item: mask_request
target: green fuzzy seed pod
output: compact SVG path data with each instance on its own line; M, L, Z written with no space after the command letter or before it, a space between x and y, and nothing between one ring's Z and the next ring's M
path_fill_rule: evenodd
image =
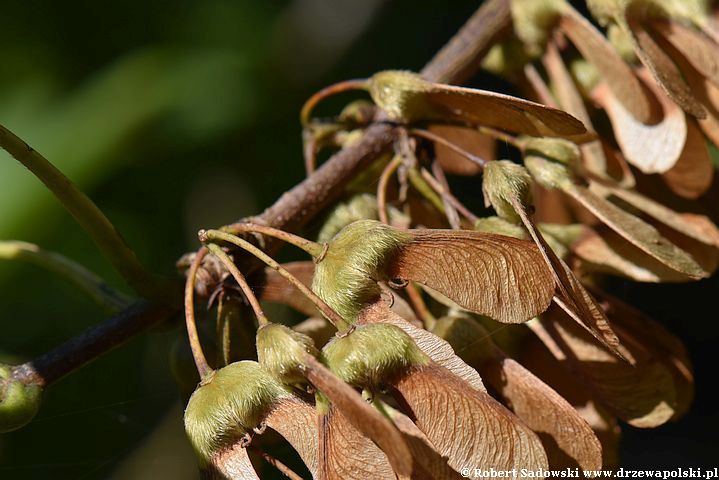
M370 220L361 220L353 223L343 228L331 241L324 257L316 266L312 286L313 291L319 296L345 320L352 323L363 306L378 298L381 292L377 281L383 278L382 270L386 260L396 253L401 246L411 240L410 234L378 222Z
M372 121L374 114L374 105L370 102L366 100L355 100L344 107L339 116L339 120L344 123L348 123L354 125L364 125L369 123Z
M346 201L339 204L331 210L324 222L316 240L321 243L329 242L342 228L356 221L363 220L377 220L379 217L376 197L371 194L364 193L355 195ZM409 224L409 218L403 213L393 206L387 206L387 210L390 222L393 223Z
M706 16L709 10L707 0L621 0L628 3L630 16L635 16L639 18L656 17L680 21L700 23Z
M561 189L568 187L572 184L572 176L571 172L567 166L557 162L538 156L533 155L529 155L524 158L524 163L534 180L538 182L543 187L549 189Z
M421 93L429 88L430 84L415 73L407 71L382 71L372 76L369 81L369 93L373 100L392 120L401 121L411 121L416 118L424 118L428 112L434 110L431 106L421 101Z
M588 0L587 5L591 13L603 26L623 17L625 14L639 18L657 17L701 24L707 17L710 7L710 0Z
M586 231L586 227L581 224L548 224L544 223L539 225L540 230L544 233L547 233L566 246L570 246L576 242Z
M288 394L279 382L256 362L250 361L240 361L227 366L210 374L195 391L188 402L184 417L185 430L203 468L221 447L238 439L260 423L262 418L277 398Z
M488 331L479 323L468 315L457 313L445 316L437 320L432 330L432 332L449 343L457 355L468 364L471 366L476 366L487 360L494 358L495 355L492 341L477 341L480 339L487 339L489 336Z
M570 72L582 95L586 98L590 98L592 91L601 79L598 71L594 65L582 58L576 58L571 60L569 66Z
M530 52L535 55L542 52L547 41L548 37L565 5L564 0L511 0L510 5L514 28L515 33L525 44Z
M257 332L256 341L258 360L262 367L286 385L303 384L307 382L302 372L302 367L306 353L318 358L319 352L310 337L279 324L268 324L260 327Z
M530 55L526 51L525 46L517 37L513 37L505 41L494 45L489 51L482 61L482 67L486 70L497 75L504 76L510 76L515 73L520 71L525 65L531 61Z
M627 62L631 64L635 64L639 62L639 60L636 54L632 40L626 30L616 24L610 24L607 29L607 38L619 55Z
M580 236L584 234L586 227L578 224L569 225L555 224L539 224L538 228L550 247L558 257L566 260L569 254L569 248Z
M527 155L537 155L563 164L573 168L579 164L581 154L578 146L572 142L562 139L542 137L530 137L525 144L525 151Z
M532 183L530 175L524 167L507 160L490 161L484 168L482 188L486 206L491 205L500 217L514 223L520 223L521 219L511 203L512 199L518 199L523 206L531 203L531 187Z
M38 411L41 403L42 391L41 387L36 385L27 385L18 380L12 379L12 367L4 365L0 365L0 433L8 432L19 429L28 423L34 418Z
M317 241L321 243L328 242L344 227L355 221L366 219L371 219L376 220L378 217L378 210L376 196L369 194L359 194L353 196L347 201L339 204L330 211L318 235Z
M358 326L350 333L342 337L335 337L323 350L323 357L327 365L339 378L352 385L373 390L405 373L411 368L425 365L429 363L429 358L419 349L410 336L396 326L387 324L370 324Z
M592 15L601 25L605 26L612 22L616 17L621 15L624 9L628 4L630 0L587 0L587 7Z
M491 216L478 219L475 223L474 229L481 232L492 233L511 237L526 240L530 238L528 232L520 225L515 224L497 216Z

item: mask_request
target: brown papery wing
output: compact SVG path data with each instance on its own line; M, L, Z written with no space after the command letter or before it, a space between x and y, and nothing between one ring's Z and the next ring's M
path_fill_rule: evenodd
M551 272L546 266L538 249L533 243L504 236L479 232L442 230L412 230L413 240L402 247L396 256L390 261L386 272L389 277L414 281L438 291L466 309L505 323L519 323L529 320L545 310L549 304L554 292L554 283Z
M662 106L663 115L659 121L653 124L645 124L635 119L632 115L613 94L605 83L601 83L594 90L592 94L595 101L603 107L610 119L615 136L623 154L628 162L648 174L665 172L675 165L683 151L686 140L687 130L684 112L679 108L662 92L655 88L656 96Z
M707 216L688 213L679 213L633 190L609 187L597 184L593 184L591 188L601 194L614 196L676 231L699 242L719 248L719 230Z
M220 451L213 456L208 467L200 472L200 478L204 480L260 480L248 456L247 449L238 442L227 448Z
M411 475L413 468L413 460L411 454L400 433L390 421L377 410L362 399L358 392L337 377L323 365L312 356L307 355L304 362L307 379L328 398L341 413L343 418L362 434L377 444L385 454L393 470L403 476ZM328 460L321 455L327 455L320 447L320 462Z
M683 282L690 281L690 278L668 267L658 260L650 256L624 239L606 226L598 226L593 229L587 228L583 236L570 247L572 251L582 262L582 267L588 271L597 271L625 277L640 282Z
M480 369L484 377L508 402L515 414L542 439L549 438L543 443L549 460L549 467L555 469L573 466L578 466L585 470L596 470L602 467L602 449L598 439L588 424L569 403L550 387L513 359L503 357L484 363Z
M380 300L362 310L357 319L357 324L386 323L399 327L412 338L419 348L433 361L442 366L458 377L467 382L472 388L482 391L486 391L481 378L478 373L458 356L448 342L429 331L415 326L391 310L387 304Z
M585 187L571 184L562 189L577 200L593 214L620 235L645 252L671 268L691 278L702 278L708 276L707 272L686 252L661 235L657 229L631 214L623 210Z
M319 474L316 478L323 480L345 479L350 480L364 480L368 479L389 480L396 480L396 476L392 469L385 453L371 440L360 433L336 407L331 406L327 414L318 416L319 430Z
M609 42L594 26L575 10L568 4L560 20L559 27L569 38L585 59L595 66L611 90L613 94L628 112L638 121L644 123L650 123L656 116L658 112L658 106L653 96L643 85L635 75L632 69L619 55Z
M636 54L642 62L652 73L655 80L673 101L687 113L697 118L704 118L707 114L701 103L693 94L683 78L678 68L669 56L644 28L641 22L632 21L630 27L626 29L634 44Z
M297 397L287 396L279 399L273 404L272 408L264 418L264 423L283 437L297 452L313 476L317 478L318 468L318 442L319 436L318 431L317 412L315 406Z
M470 465L477 468L513 469L527 468L533 470L547 468L547 458L539 439L525 424L485 392L477 391L442 367L432 363L430 365L412 370L394 383L396 390L394 395L402 408L432 443L440 454L448 458L449 465L456 469Z
M511 202L515 210L519 215L523 223L539 248L544 260L553 275L558 291L554 301L563 309L579 324L587 330L615 354L628 361L632 361L631 355L622 348L606 317L596 302L583 286L566 263L558 256L554 252L537 229L519 199L514 198Z
M641 344L629 341L618 332L620 338L635 358L635 365L630 365L618 359L573 322L569 322L561 311L554 309L542 316L539 322L529 324L532 329L556 358L562 363L607 407L620 418L634 426L642 428L654 427L664 423L674 416L678 398L678 393L672 373L650 350Z
M554 357L538 338L530 336L524 340L520 361L535 375L548 385L576 409L577 413L590 425L602 447L603 468L615 468L619 466L619 442L621 433L617 418L600 405L592 394Z
M454 479L458 480L463 477L448 465L447 459L443 457L436 451L427 437L412 421L409 417L387 405L383 405L384 411L388 413L393 422L402 433L415 458L421 464L422 472L412 475L419 480L430 478L434 480L447 480Z
M427 103L433 107L436 120L443 120L495 128L511 132L537 136L561 137L578 141L582 141L591 138L582 122L578 120L566 112L512 96L481 90L438 84L433 84L428 90L420 94Z
M705 77L713 82L714 84L719 85L719 46L708 37L701 32L692 29L676 21L655 20L650 23L650 27L673 45L676 50L682 54L691 65Z
M662 179L673 192L685 198L696 199L706 192L711 186L715 170L703 135L695 119L687 118L687 136L683 151L675 165L662 175Z
M675 414L672 418L676 419L688 411L694 396L694 381L693 368L687 351L683 343L662 325L626 303L603 292L594 292L607 306L607 313L615 322L623 338L627 338L628 342L641 343L653 353L656 357L672 374L675 381L677 396L677 401L674 407Z

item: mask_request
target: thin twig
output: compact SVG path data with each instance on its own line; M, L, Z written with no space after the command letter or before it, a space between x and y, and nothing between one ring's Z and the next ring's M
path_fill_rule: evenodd
M387 165L383 170L378 181L377 194L378 213L379 219L382 223L389 224L389 216L388 218L386 199L389 180L401 164L403 159L400 155L396 155Z
M247 282L244 276L239 270L232 260L222 249L219 245L213 244L208 244L207 247L210 252L219 259L235 279L247 299L257 318L259 325L264 325L269 323L269 321L264 313L259 301Z
M442 199L428 183L424 179L416 168L412 168L408 170L408 177L414 189L435 207L441 213L446 216L446 212L444 203Z
M449 187L443 171L438 161L435 159L432 163L432 171L437 182L442 186L441 190L437 192L441 197L444 204L447 218L450 225L453 229L457 230L461 229L461 227L459 215L455 205L450 198L449 191ZM428 179L424 174L427 170L422 169L422 174L423 178Z
M136 303L106 320L89 328L82 333L72 338L48 352L31 361L14 368L12 376L27 384L35 384L45 387L53 383L138 335L165 321L177 313L178 309L163 305L153 304L143 300Z
M557 103L548 86L541 77L535 66L531 64L527 64L523 70L525 77L530 88L534 91L534 95L539 102L551 107L558 108Z
M421 175L434 190L439 194L446 197L453 206L468 220L473 224L480 218L472 212L458 199L453 195L445 185L443 185L429 172L423 168L421 170Z
M333 323L338 330L343 330L349 327L346 321L341 317L309 288L281 265L264 252L252 244L241 238L231 234L217 230L201 230L198 234L199 239L204 243L222 241L232 244L250 253L276 271L284 278L299 290L304 295L317 306L320 311Z
M24 242L7 240L9 241L0 241L0 259L26 261L42 267L59 275L79 289L109 313L114 313L128 307L132 303L132 299L109 285L100 277L76 262L58 253L45 250L34 244Z
M490 127L481 126L477 129L482 133L496 139L514 147L520 150L524 150L524 142L514 136L507 133Z
M339 93L354 90L366 90L368 85L368 79L354 79L340 82L334 84L326 87L317 92L306 101L302 108L300 117L302 125L304 126L308 125L312 112L316 105L324 99Z
M254 444L251 444L249 448L259 454L264 460L275 468L279 471L284 475L292 480L303 480L301 476L300 476L287 466L279 460L265 452Z
M194 295L197 272L209 249L202 247L196 254L188 272L186 280L184 300L185 314L187 334L193 357L200 378L204 378L214 370L209 365L203 351L196 324L194 304Z
M309 127L305 127L302 133L304 162L306 174L308 177L316 171L316 163L318 139Z
M409 133L414 136L420 137L445 146L483 168L485 167L488 161L479 157L438 135L437 135L430 131L416 128L409 129Z
M260 225L252 223L235 223L221 228L220 230L226 232L236 235L240 233L258 233L265 235L284 241L301 249L310 255L314 258L318 258L322 253L325 247L321 244L291 233L279 229L264 225Z
M149 299L171 300L174 292L173 285L148 271L139 260L134 251L130 248L111 222L90 198L76 187L64 174L38 152L9 130L0 125L0 147L4 149L29 170L48 188L88 234L117 271L138 294Z
M427 306L416 284L410 282L405 290L412 306L419 319L423 322L424 328L431 331L436 323L436 319Z

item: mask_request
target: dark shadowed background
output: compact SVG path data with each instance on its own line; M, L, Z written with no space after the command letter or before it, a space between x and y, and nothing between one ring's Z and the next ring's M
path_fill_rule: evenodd
M176 258L197 246L195 234L199 227L217 226L260 211L303 177L298 112L304 100L320 87L338 80L365 76L385 68L419 69L478 6L478 1L337 0L255 1L244 0L156 1L121 0L60 2L48 0L3 0L0 12L0 122L29 142L83 188L113 220L143 260L158 272L173 273ZM0 435L0 479L196 478L195 461L182 431L182 406L168 366L168 351L183 328L179 326L143 336L49 388L37 420L18 432ZM639 285L616 281L616 292L667 325L686 342L696 368L697 400L683 420L648 432L624 426L623 465L629 467L717 466L719 414L715 391L719 329L715 307L719 290L716 279L685 285ZM0 262L0 362L18 363L43 352L104 317L101 311L68 285L34 266ZM68 255L120 286L121 282L81 230L29 173L3 153L0 157L0 239L22 239ZM500 80L480 75L474 84L488 88L507 87ZM463 181L461 187L479 203L480 187ZM321 106L320 111L330 113L350 96Z

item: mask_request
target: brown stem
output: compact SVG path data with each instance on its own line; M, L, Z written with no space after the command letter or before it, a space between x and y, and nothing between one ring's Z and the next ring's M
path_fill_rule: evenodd
M305 128L302 133L303 147L303 153L306 175L309 177L316 169L317 146L318 142L317 138L309 128Z
M442 188L437 192L441 197L444 204L447 218L449 223L453 229L457 230L461 229L459 215L455 205L450 198L449 191L449 187L443 171L438 161L433 161L431 166L434 177L441 186ZM425 176L424 174L427 170L422 169L422 176L426 179L427 176L432 177L432 175Z
M261 456L264 460L275 468L279 471L285 476L292 480L302 480L302 477L300 476L287 466L279 460L264 451L252 443L249 448L254 451Z
M27 363L17 366L13 371L13 377L18 379L27 384L35 384L45 387L78 369L129 340L168 319L177 312L176 308L155 304L145 301L139 301L134 304L100 323L89 328L85 331L46 353Z
M378 123L368 128L360 141L336 153L312 175L281 196L274 204L266 209L256 220L282 230L292 231L301 228L340 195L349 181L383 153L390 149L396 137L396 129L390 124ZM15 369L17 376L46 386L128 340L165 320L177 312L177 308L154 305L142 300L38 358ZM442 48L421 72L425 79L437 82L462 83L478 68L479 60L489 49L498 37L508 29L511 24L509 0L489 0L483 4L446 46Z
M444 185L429 172L423 168L421 171L421 175L436 192L445 198L468 220L473 224L480 218L472 212L452 194L446 185Z
M209 365L203 351L196 324L194 304L194 295L197 272L209 249L202 247L196 254L187 275L185 287L184 303L187 334L193 357L200 378L204 378L214 370Z
M259 301L247 282L244 276L239 270L230 257L217 244L208 244L207 249L222 262L225 267L231 274L238 284L248 301L258 321L259 325L265 325L269 323L269 321L265 315Z
M383 170L380 176L377 189L377 195L378 213L379 219L382 223L389 224L389 220L387 212L386 200L388 184L390 179L402 162L403 158L397 154Z
M442 145L452 150L458 154L464 157L483 168L485 167L488 161L477 156L440 136L433 133L433 132L426 130L414 128L409 130L409 133L414 136L423 138Z
M437 53L421 72L422 76L428 80L438 82L460 84L465 82L476 72L481 60L491 46L502 36L508 32L511 24L510 0L488 0L473 14L454 37Z
M339 82L324 88L312 95L305 103L302 108L300 117L302 125L306 126L309 122L312 112L316 105L324 99L339 93L354 90L366 90L368 86L368 79L353 79Z
M493 128L481 126L477 129L482 133L489 136L513 146L520 150L524 150L524 142L514 136Z
M301 249L314 258L318 258L324 250L324 245L304 238L300 236L275 228L268 226L249 223L242 223L240 222L221 228L221 230L232 234L245 233L258 233L282 240Z
M410 282L405 290L412 306L419 319L422 321L424 328L431 331L436 323L436 319L427 306L417 285Z
M232 244L250 253L276 271L311 301L315 304L315 305L338 330L344 330L349 327L348 323L341 317L308 287L276 261L260 249L243 239L228 233L218 230L201 230L198 234L199 239L204 243L222 241Z

